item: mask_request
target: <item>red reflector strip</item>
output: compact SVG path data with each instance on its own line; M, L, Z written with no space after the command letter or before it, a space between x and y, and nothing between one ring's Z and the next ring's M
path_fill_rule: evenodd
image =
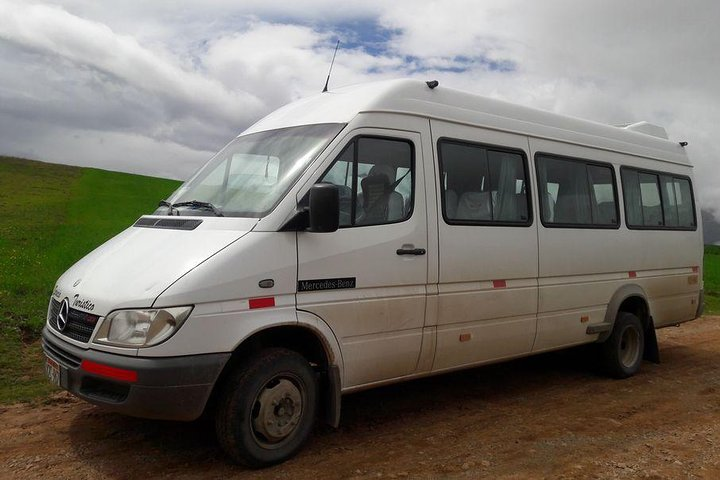
M693 266L692 268L692 272L695 273L699 273L699 267L697 266Z
M122 369L97 363L87 360L82 360L80 368L88 373L92 373L100 376L128 382L137 382L137 372L135 371Z
M632 271L628 272L629 279L630 278L635 278L637 277L637 273L635 271Z
M266 297L264 298L255 298L249 300L249 308L252 309L262 308L275 307L275 301L274 297Z
M493 280L493 288L506 288L506 281L504 280Z

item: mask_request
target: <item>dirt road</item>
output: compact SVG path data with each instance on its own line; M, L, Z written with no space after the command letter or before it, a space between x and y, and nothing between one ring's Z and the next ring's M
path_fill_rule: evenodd
M0 407L0 478L66 478L70 479L127 478L248 478L252 479L419 478L720 478L720 317L708 317L679 327L659 331L662 365L645 363L639 375L625 381L608 380L591 372L579 351L562 352L384 388L344 397L342 424L338 431L319 426L309 445L295 459L274 468L254 472L228 463L216 444L211 423L203 420L189 424L147 421L110 414L60 393L44 404Z

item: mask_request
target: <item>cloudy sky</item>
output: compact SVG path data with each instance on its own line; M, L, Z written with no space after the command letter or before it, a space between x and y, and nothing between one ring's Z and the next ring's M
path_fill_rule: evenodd
M336 39L342 40L331 83L331 87L379 79L403 77L438 80L444 85L539 108L613 124L646 120L666 126L671 139L688 141L701 198L706 207L720 206L720 147L717 143L720 103L720 1L613 0L559 0L365 0L361 2L314 0L276 1L270 0L136 1L61 0L44 2L0 0L0 154L185 179L231 138L274 108L322 89Z

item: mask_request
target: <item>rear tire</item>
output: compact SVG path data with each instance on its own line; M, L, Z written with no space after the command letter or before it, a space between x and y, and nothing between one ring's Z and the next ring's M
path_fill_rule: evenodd
M602 368L609 376L620 379L627 378L637 373L640 368L643 359L644 345L644 331L640 319L632 313L626 312L619 312L610 337L600 345L600 359Z
M265 350L241 363L229 376L221 392L215 419L216 433L221 447L234 461L253 468L259 468L283 462L297 453L308 438L314 425L317 410L318 386L316 375L306 359L294 351L278 348Z

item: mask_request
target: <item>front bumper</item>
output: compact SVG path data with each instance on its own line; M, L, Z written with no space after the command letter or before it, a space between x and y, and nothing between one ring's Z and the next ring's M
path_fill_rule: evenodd
M60 386L82 399L115 412L138 417L169 420L194 420L202 414L216 381L230 357L231 353L220 353L167 358L150 358L132 357L78 348L59 339L44 327L42 334L42 346L44 353L60 365ZM80 366L83 360L114 368L136 372L137 381L121 381L85 371Z

